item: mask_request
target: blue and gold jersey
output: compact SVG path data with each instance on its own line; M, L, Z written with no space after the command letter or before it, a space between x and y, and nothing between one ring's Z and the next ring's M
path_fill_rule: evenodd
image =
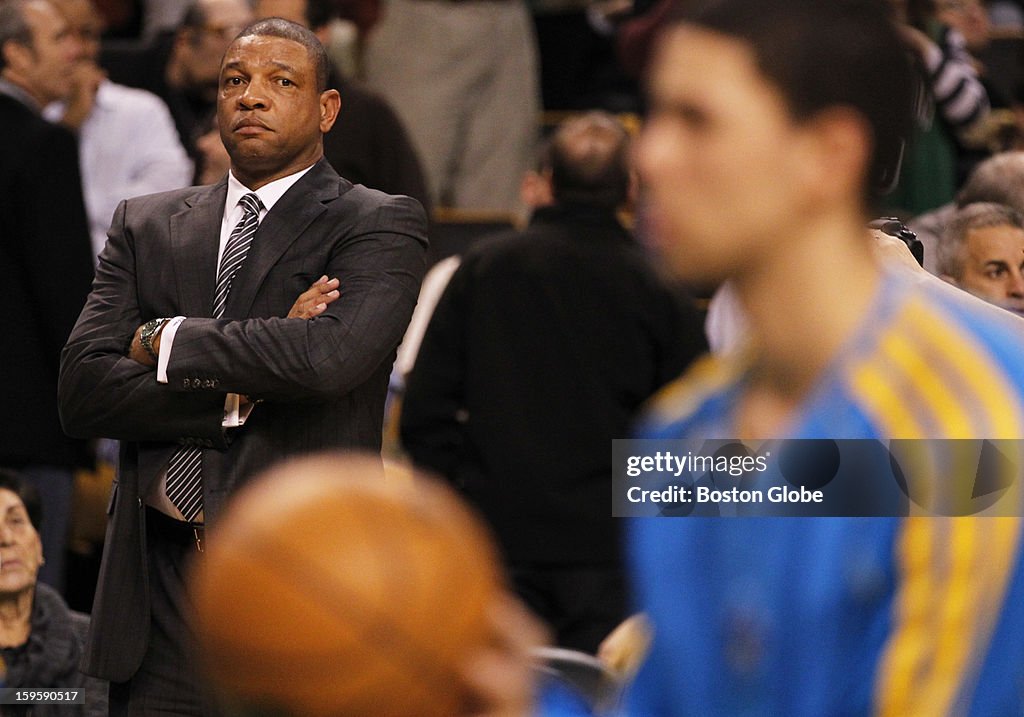
M633 717L681 715L958 715L1024 715L1024 585L1020 555L1022 521L1017 518L911 518L656 518L631 520L630 553L639 608L648 612L657 631L651 653L630 694ZM925 282L914 285L887 275L870 317L823 375L783 438L915 439L920 438L1024 439L1024 321ZM733 438L734 407L745 376L743 361L708 358L655 399L640 438Z

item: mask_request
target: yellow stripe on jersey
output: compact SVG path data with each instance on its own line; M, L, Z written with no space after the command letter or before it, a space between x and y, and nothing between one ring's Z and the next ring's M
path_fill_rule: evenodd
M876 681L876 713L882 717L914 715L957 715L967 712L974 680L994 627L1017 558L1021 521L1017 518L917 518L904 519L896 552L900 568L900 583L893 615L893 632L880 660Z
M693 414L708 397L720 391L737 379L747 365L745 358L735 355L725 358L711 354L707 354L694 361L689 368L682 376L666 385L653 396L644 412L650 420L660 425L668 424L684 419Z
M911 299L881 337L876 350L867 357L852 361L849 368L849 377L868 414L888 438L962 438L1017 439L1023 436L1024 419L1018 402L1007 398L1018 395L1017 389L997 364L971 337L924 305L920 296ZM892 384L900 393L898 401L907 407L918 406L923 411L911 418L894 406L892 396L881 402L877 394L887 389L876 389L870 384L878 379Z
M881 716L952 715L962 711L1001 607L1018 546L1021 521L1015 518L938 518L916 517L903 520L896 547L898 586L894 601L891 633L880 660L876 678L876 711ZM874 353L849 363L848 381L864 410L885 436L896 439L941 438L1006 439L1024 436L1024 421L1015 398L1019 394L997 364L971 337L916 298L910 300L879 340ZM923 449L914 459L924 462L931 453L931 468L920 474L938 489L957 478L974 481L970 462L952 446L944 452Z
M970 405L982 416L978 423L985 422L986 426L974 426L975 432L965 438L1018 439L1023 437L1024 415L1019 401L1011 399L1018 394L1015 386L1000 368L970 338L966 337L932 311L920 309L906 325L908 333L926 342L935 364L940 366L952 385L963 386Z

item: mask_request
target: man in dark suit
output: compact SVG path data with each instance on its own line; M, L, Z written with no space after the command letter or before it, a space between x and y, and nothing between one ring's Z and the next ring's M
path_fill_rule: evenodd
M425 217L417 201L355 186L340 178L322 157L322 134L331 128L339 109L338 92L326 89L327 57L316 37L298 25L275 18L250 25L232 44L223 61L218 113L222 137L232 159L231 174L217 185L152 195L123 202L116 213L93 291L64 352L60 388L62 420L72 434L109 436L123 440L121 471L110 502L111 515L85 664L86 671L110 679L113 714L205 714L211 710L195 687L194 666L198 653L189 646L182 568L201 551L205 526L215 520L228 496L254 473L283 456L334 447L380 448L384 399L394 353L414 307L425 258Z
M55 8L42 0L0 3L0 284L4 291L4 309L0 316L0 365L5 373L0 388L0 465L17 469L40 488L48 518L41 530L47 562L40 579L60 587L72 488L72 469L83 460L85 442L70 440L60 428L56 398L60 351L86 299L93 273L87 221L82 197L76 140L69 131L40 117L43 106L68 94L73 68L85 50Z
M628 202L630 183L628 137L620 124L607 114L593 113L569 121L556 132L543 160L543 174L550 183L554 204L536 210L526 231L498 236L467 253L436 307L409 378L401 418L401 440L415 462L450 479L478 506L495 530L519 595L551 625L561 646L594 652L602 638L628 614L617 521L611 517L611 439L628 437L633 414L650 395L678 375L706 346L697 313L657 275L644 252L616 218L616 209Z

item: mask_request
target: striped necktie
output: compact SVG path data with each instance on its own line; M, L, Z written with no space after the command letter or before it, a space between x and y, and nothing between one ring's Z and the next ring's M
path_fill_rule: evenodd
M243 208L243 217L233 230L227 242L221 260L217 278L212 315L215 319L222 317L233 279L245 259L259 224L259 213L263 206L257 194L250 193L243 196L239 202ZM172 456L168 464L166 488L168 498L182 514L186 521L193 522L202 510L202 449L189 446L181 446Z

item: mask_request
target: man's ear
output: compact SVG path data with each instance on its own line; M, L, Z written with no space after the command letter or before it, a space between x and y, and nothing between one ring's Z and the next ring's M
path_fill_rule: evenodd
M811 192L818 193L825 199L826 195L837 196L861 196L866 176L870 169L873 143L872 134L866 120L857 111L839 106L822 111L806 122L808 142L807 152L804 156L807 186Z
M20 70L33 62L34 54L30 46L16 40L9 40L0 47L0 53L3 56L5 69L8 68L16 72Z
M341 104L341 100L340 95L337 90L329 89L321 93L320 98L320 129L322 133L326 134L331 128L335 122L340 112Z

